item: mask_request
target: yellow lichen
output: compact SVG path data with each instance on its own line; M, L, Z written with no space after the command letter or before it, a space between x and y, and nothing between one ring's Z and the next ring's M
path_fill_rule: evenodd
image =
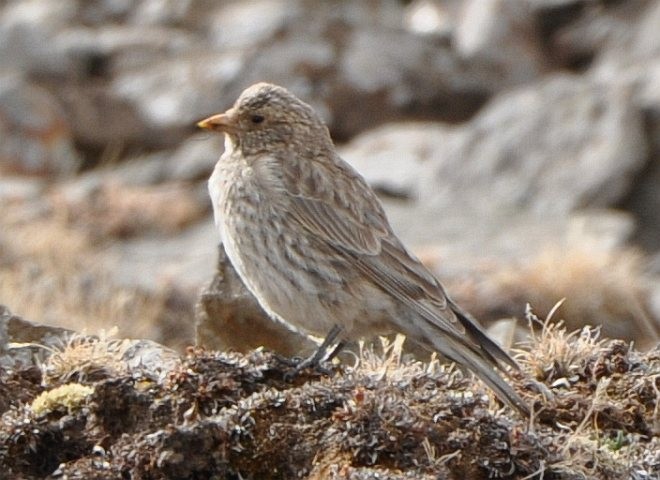
M69 413L77 409L82 405L86 398L94 392L94 388L76 383L70 383L42 393L34 399L31 405L31 409L36 416L40 416L54 411L66 409Z

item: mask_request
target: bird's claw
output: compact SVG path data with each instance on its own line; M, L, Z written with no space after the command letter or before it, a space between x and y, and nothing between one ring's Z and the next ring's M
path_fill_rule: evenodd
M330 361L345 347L345 343L342 339L330 349L341 332L341 327L335 326L331 330L316 351L308 357L304 358L298 357L288 358L280 356L276 356L277 360L289 366L293 367L293 371L288 372L284 375L285 381L291 381L304 369L311 368L318 372L329 376L333 372L322 364Z

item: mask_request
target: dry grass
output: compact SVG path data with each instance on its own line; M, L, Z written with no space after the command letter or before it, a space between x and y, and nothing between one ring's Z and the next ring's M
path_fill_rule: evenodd
M660 407L660 391L656 385L660 375L660 358L654 351L642 356L620 340L609 340L600 337L600 329L588 326L569 332L562 321L552 322L551 318L561 307L560 301L543 322L527 306L527 322L541 328L532 329L529 339L518 352L517 357L523 368L536 378L553 389L554 398L544 403L539 417L550 419L555 424L553 429L542 428L539 433L552 437L552 444L557 446L555 461L545 466L549 471L580 475L584 478L598 478L599 472L630 468L634 465L650 465L660 470L660 459L649 458L649 438L660 433L660 424L647 421L657 417ZM654 474L651 470L638 469L639 478L652 478Z
M144 185L134 186L108 180L81 197L64 195L54 195L54 206L69 223L85 230L96 239L106 241L110 238L126 238L147 233L171 233L180 231L184 227L201 219L207 214L208 206L195 198L195 190L186 184L174 183L159 185Z
M540 380L554 382L558 384L571 378L585 367L582 363L585 359L598 353L599 349L604 348L605 340L600 340L600 329L586 325L582 329L568 333L563 321L551 322L552 318L564 301L556 304L542 323L528 305L526 314L529 325L529 340L523 342L524 347L519 350L519 360L534 377Z
M156 319L162 314L164 300L133 290L116 286L100 266L98 257L87 234L68 227L62 219L51 216L41 217L32 221L20 221L8 214L0 219L0 303L4 303L14 312L33 321L60 326L82 332L95 332L114 326L118 327L124 337L155 338Z
M577 329L584 325L602 325L602 334L610 338L635 339L640 347L652 346L660 340L660 325L656 319L650 317L647 309L648 291L644 271L644 258L638 252L631 250L605 251L601 250L574 249L564 250L549 248L527 263L507 268L500 268L488 278L494 286L496 302L519 306L528 302L538 311L550 311L559 299L566 298L558 312L564 320L569 330ZM499 311L513 309L500 306Z
M65 383L73 379L77 381L86 381L99 375L108 376L120 376L128 373L129 369L125 359L125 354L133 344L130 340L110 338L117 331L103 332L96 338L78 334L74 334L62 348L52 349L51 354L41 366L42 374L45 382L61 382Z

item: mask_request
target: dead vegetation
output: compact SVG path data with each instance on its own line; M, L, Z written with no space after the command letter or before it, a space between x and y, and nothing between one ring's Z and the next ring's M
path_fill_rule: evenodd
M645 257L638 251L631 248L611 249L583 246L567 248L545 247L536 256L516 264L492 266L474 277L484 278L479 286L468 281L468 285L450 285L463 304L475 306L470 310L479 318L491 318L520 317L520 306L530 302L538 312L550 312L558 300L565 299L556 313L565 321L569 330L575 330L584 325L600 325L604 336L634 341L639 348L644 349L651 347L660 341L660 324L650 313L651 290L647 273L645 269Z
M68 194L65 187L58 195L54 195L54 206L66 220L68 224L84 230L96 241L105 242L111 239L123 239L151 233L175 233L201 219L208 213L208 207L200 202L195 197L196 190L184 183L171 183L155 185L144 185L132 186L108 179L82 193Z
M156 294L117 285L105 269L98 245L89 232L71 227L69 221L61 215L63 211L51 212L36 212L34 219L21 210L14 215L0 216L0 299L11 304L12 309L27 318L36 319L43 323L60 326L82 332L94 332L116 326L124 337L162 339L166 336L160 331L160 325L169 319L168 304L168 293ZM190 334L186 339L187 344L190 340ZM171 338L174 345L177 339Z
M660 475L659 411L660 407L660 350L640 354L622 341L601 339L594 328L569 333L561 324L544 323L542 330L517 355L525 370L553 393L546 398L521 379L516 386L536 412L532 420L524 419L501 407L485 387L459 370L434 359L426 363L410 360L402 352L402 339L384 343L378 354L366 347L357 354L353 365L334 365L332 375L308 371L290 381L285 378L291 368L269 353L258 349L246 355L192 349L166 374L120 364L121 345L105 339L74 341L48 358L39 372L1 371L0 390L14 392L7 398L0 429L0 471L8 478L44 478L50 474L72 478L100 478L383 479L654 479ZM77 394L74 408L34 409L29 406L38 395L69 384ZM98 364L116 365L112 368L98 369ZM529 321L537 321L530 311Z

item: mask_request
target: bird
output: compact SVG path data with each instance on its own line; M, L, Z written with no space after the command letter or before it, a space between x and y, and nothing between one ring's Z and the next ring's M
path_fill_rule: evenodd
M210 116L197 124L200 128L225 134L225 148L208 181L215 222L228 258L244 284L270 317L305 335L326 338L313 360L322 358L319 352L338 338L343 342L401 332L406 338L430 351L435 351L476 375L488 385L502 401L525 416L529 416L529 408L504 377L521 370L516 361L486 333L474 318L451 299L440 282L396 236L377 196L360 174L339 156L326 125L312 107L281 86L263 82L247 87L227 112Z

